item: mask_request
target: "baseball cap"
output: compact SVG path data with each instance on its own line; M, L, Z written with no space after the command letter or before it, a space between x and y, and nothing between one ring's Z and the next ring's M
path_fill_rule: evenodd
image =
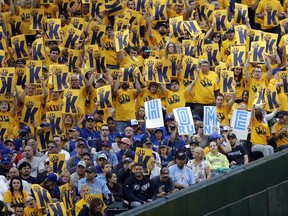
M150 47L148 46L143 46L141 50L143 50L141 51L148 53L146 52L151 52Z
M138 121L136 119L132 119L130 122L130 126L138 126Z
M93 173L93 172L96 173L96 168L93 166L89 166L86 168L86 172Z
M184 159L184 161L187 157L186 153L181 151L179 152L177 152L176 155L176 159Z
M79 161L77 165L78 166L84 166L82 167L86 168L86 162L84 161Z
M287 115L287 112L282 110L278 112L278 116L279 118L284 116Z
M193 119L196 120L201 121L201 117L198 115L193 115Z
M81 132L81 128L77 126L76 126L71 129L69 129L69 132L78 131L80 133Z
M227 33L234 32L235 32L234 27L232 27L228 29L227 32Z
M134 161L129 157L125 157L127 158L123 159L123 163L128 162L130 163Z
M31 130L29 126L24 126L24 128L23 126L19 132L20 134L21 132L22 131L26 131L31 132Z
M78 144L78 146L82 145L86 147L87 149L88 147L87 142L85 138L80 137L76 139L76 143L77 142L79 142ZM83 142L80 142L78 141L82 141Z
M169 115L165 117L165 122L171 120L175 121L173 120L175 120L174 116L170 115Z
M131 140L129 138L123 137L125 138L122 138L120 142L126 144L130 146L131 144Z
M168 148L168 146L163 144L162 144L157 148Z
M113 121L115 122L115 119L113 117L109 116L107 119L107 122L112 120Z
M154 131L155 134L157 131L161 131L163 134L163 130L160 128L155 128Z
M109 23L106 27L106 30L110 28L114 29L112 28L114 27L110 24Z
M228 139L231 138L237 138L235 134L234 133L230 133L227 137Z
M166 27L167 29L168 27L167 23L163 22L159 22L158 24L157 22L157 28L161 27L162 26Z
M179 86L179 80L177 79L173 79L172 78L171 83L176 82Z
M10 156L11 155L5 154L3 154L1 160L1 164L8 164L12 162L12 160Z
M10 154L14 154L16 151L9 148L4 148L1 152L2 155Z
M86 117L86 121L91 121L89 120L96 121L95 117L90 115Z
M223 131L227 131L231 128L228 126L224 126L223 129Z
M115 137L121 137L121 138L125 137L125 136L124 132L116 132L115 135Z
M102 153L98 155L97 159L101 159L102 158L106 160L108 159L106 155L103 153Z
M47 66L46 65L42 65L42 70L43 68L46 69L48 71L49 70Z
M107 141L105 141L100 145L103 146L110 147L111 149L112 145L111 142Z
M4 142L6 145L8 142L12 142L14 145L15 143L13 139L6 139Z
M192 138L189 142L190 146L191 144L195 144L199 146L199 142L197 140L193 139Z
M49 173L47 177L48 180L51 181L57 181L57 175L54 173Z
M144 144L146 145L153 144L151 140L150 139L146 139L145 143Z
M209 141L222 138L217 132L213 132L210 136L209 138L211 140Z

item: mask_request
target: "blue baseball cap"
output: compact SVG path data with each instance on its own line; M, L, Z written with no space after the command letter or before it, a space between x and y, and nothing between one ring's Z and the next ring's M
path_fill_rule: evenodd
M69 129L69 132L78 131L80 133L81 132L81 128L77 126L76 126L71 129Z
M165 122L171 120L175 121L173 120L175 120L174 116L170 115L169 115L165 117Z
M111 142L107 141L103 141L105 142L102 142L101 146L111 147L109 148L113 147L112 146Z
M96 120L94 116L90 115L86 117L86 121L90 121L90 120L95 122Z
M120 137L121 138L125 137L125 136L124 132L116 132L115 135L115 137Z
M1 152L2 155L10 154L14 154L16 151L9 148L4 148Z
M209 137L210 141L213 140L219 139L222 138L217 132L213 132Z
M78 147L80 145L86 146L84 147L88 148L87 142L85 138L80 137L76 139L76 142L83 141L80 143L78 143Z
M13 161L12 160L9 154L3 154L1 160L1 164L9 164Z

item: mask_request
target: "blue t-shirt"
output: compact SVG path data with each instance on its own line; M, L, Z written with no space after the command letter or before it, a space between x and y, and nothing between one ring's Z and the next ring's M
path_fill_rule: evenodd
M177 164L173 165L174 166L169 167L169 175L172 179L174 183L177 183L181 185L188 186L196 183L195 180L194 175L191 169L186 166L185 166L181 169L178 168Z

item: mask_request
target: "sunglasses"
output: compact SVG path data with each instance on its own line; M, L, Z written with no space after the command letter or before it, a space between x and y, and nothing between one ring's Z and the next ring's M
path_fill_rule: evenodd
M220 35L216 35L213 37L217 38L220 38Z
M48 150L49 149L55 148L55 146L47 146Z

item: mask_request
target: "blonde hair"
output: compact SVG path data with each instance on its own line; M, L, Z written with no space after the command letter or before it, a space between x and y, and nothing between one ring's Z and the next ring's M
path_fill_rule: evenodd
M202 160L203 160L205 155L204 156L204 152L203 148L199 147L195 147L194 150L195 152L196 150L199 154L199 158Z

